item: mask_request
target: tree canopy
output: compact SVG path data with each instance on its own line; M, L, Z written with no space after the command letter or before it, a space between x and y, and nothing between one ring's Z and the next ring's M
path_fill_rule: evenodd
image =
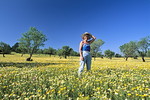
M3 55L4 58L5 56L5 54L10 54L11 52L11 48L9 44L2 42L0 42L0 50Z
M139 55L143 58L142 59L144 63L145 61L144 57L147 55L150 45L150 37L149 36L144 38L143 38L137 43L138 51Z
M135 41L131 41L128 43L123 44L125 45L120 46L120 49L122 53L123 53L126 58L126 62L128 58L129 57L133 57L135 54L137 50L137 43Z
M112 59L112 58L115 54L116 53L112 51L108 49L109 50L105 50L105 52L104 52L106 57L110 59Z
M28 58L26 59L30 61L33 53L34 53L38 50L40 46L44 46L44 42L47 40L45 35L34 27L31 27L28 32L22 34L22 36L19 40L19 45L20 49L24 51L25 49L30 55L31 56Z
M100 48L105 42L100 39L98 39L91 44L91 53L94 58L95 59L97 55L97 54L100 50Z

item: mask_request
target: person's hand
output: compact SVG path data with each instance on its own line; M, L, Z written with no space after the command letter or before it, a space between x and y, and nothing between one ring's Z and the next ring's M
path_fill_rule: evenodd
M92 35L92 38L95 39L96 39L96 37Z
M80 57L80 60L83 61L85 59L82 57Z

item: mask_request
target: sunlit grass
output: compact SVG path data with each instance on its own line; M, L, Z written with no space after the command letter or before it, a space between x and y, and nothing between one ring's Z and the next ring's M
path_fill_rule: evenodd
M61 59L57 56L53 56L51 57L47 55L33 55L33 62L26 62L25 59L29 56L27 55L22 56L24 57L20 57L20 53L16 55L8 55L4 58L0 56L0 62L11 63L16 63L9 66L1 67L0 70L0 99L8 100L9 99L18 99L22 100L23 99L43 100L47 99L54 100L77 100L75 99L82 100L123 100L127 99L128 100L146 100L150 99L150 58L146 58L146 62L142 62L141 58L135 59L130 58L127 62L122 58L114 58L111 60L106 58L102 59L97 57L96 61L92 60L92 69L90 72L86 72L86 68L80 77L77 76L77 72L79 65L79 57L69 57L69 59ZM25 64L22 68L18 67L17 63ZM25 63L30 63L28 65Z

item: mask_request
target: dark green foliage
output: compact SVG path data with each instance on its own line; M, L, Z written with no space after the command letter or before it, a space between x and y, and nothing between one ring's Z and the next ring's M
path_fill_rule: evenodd
M63 53L64 58L67 58L67 56L71 56L70 55L73 50L73 49L68 46L64 46L62 47Z
M5 57L5 54L10 54L11 52L11 48L9 44L2 42L0 42L0 50L1 52L0 53L4 55L2 56Z
M14 44L11 49L12 51L18 53L22 53L23 51L24 50L19 47L19 43L18 42ZM24 52L25 54L25 49Z
M123 53L126 59L127 62L128 57L132 57L136 54L138 47L137 48L137 43L133 41L129 41L131 42L125 44L121 46L120 47L121 52Z
M123 57L119 54L117 53L116 52L115 57L120 58L118 57Z
M96 56L99 57L103 58L105 56L101 53L103 52L98 52Z
M78 56L81 55L77 52L73 50L71 50L70 55L71 56Z
M141 56L144 63L145 61L144 57L146 56L150 46L150 37L148 36L149 37L142 38L137 44L138 48L138 52L139 56Z
M17 43L16 43L12 46L12 50L13 52L17 52L19 45L18 41Z
M61 56L63 56L66 60L68 55L69 57L73 51L73 49L68 46L63 46L62 49L58 49L57 52L58 55L61 59Z
M34 52L35 54L38 50L40 46L44 46L44 42L47 40L45 35L41 32L36 29L35 27L31 27L28 32L22 34L22 36L19 40L19 47L23 54L25 52L30 54L30 57L26 59L28 60L26 61L30 61L33 54Z
M104 52L106 57L110 59L112 59L112 58L115 54L116 53L110 50L105 50L105 52Z
M100 48L104 43L105 42L100 39L99 39L95 41L91 44L91 53L94 58L94 61L96 57L98 52L100 51Z
M51 47L47 48L49 49L44 49L43 52L45 54L49 54L51 56L52 55L56 55L57 50Z
M44 50L41 49L37 49L39 50L35 53L39 54L43 54Z
M150 57L150 49L147 53L147 57Z
M63 55L63 50L62 49L58 49L57 52L57 54L60 58L61 59Z

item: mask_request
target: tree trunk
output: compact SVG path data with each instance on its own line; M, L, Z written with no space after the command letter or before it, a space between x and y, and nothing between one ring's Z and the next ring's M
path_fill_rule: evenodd
M65 59L67 59L67 56L65 54Z
M126 62L128 59L128 57L126 57Z
M31 58L34 52L36 47L35 46L30 54L30 57L25 60L29 61L33 61Z
M33 54L31 53L29 58L31 59L31 58Z
M144 63L145 61L144 56L143 55L142 60Z
M94 62L96 59L96 57L94 57Z
M32 57L32 53L31 53L29 58L26 59L26 61L34 61L30 58Z
M4 53L3 52L3 57L5 57Z
M22 52L21 56L22 58L24 54Z

